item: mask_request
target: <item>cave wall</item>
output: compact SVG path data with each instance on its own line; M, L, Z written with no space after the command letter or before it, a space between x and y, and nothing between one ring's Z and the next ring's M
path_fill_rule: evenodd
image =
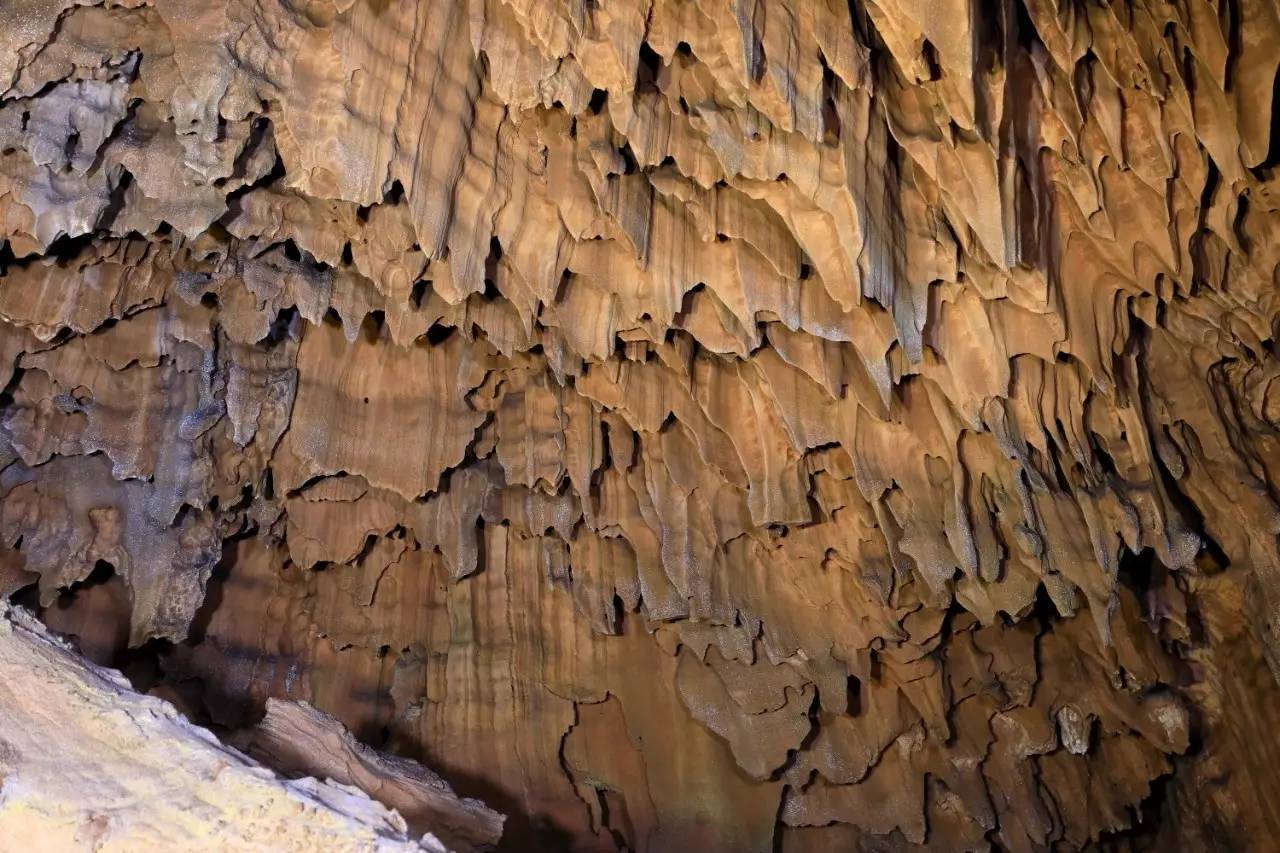
M1280 695L1280 366L1275 357L1280 208L1280 9L1275 2L681 0L7 0L0 24L0 593L40 608L44 621L201 721L229 730L255 723L270 697L304 699L339 718L363 741L423 760L506 815L509 849L641 850L1080 849L1095 845L1263 851L1279 831Z

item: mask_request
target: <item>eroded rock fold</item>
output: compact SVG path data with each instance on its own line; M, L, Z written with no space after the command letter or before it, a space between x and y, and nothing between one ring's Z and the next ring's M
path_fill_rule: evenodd
M1273 0L1058 0L546 0L0 0L0 589L134 682L221 731L258 725L259 747L309 773L380 774L360 742L424 762L508 817L502 843L515 850L891 850L1264 849L1280 832L1280 490L1280 288L1280 9ZM274 699L304 700L349 727L354 739L323 722L268 713ZM482 820L456 843L491 842Z

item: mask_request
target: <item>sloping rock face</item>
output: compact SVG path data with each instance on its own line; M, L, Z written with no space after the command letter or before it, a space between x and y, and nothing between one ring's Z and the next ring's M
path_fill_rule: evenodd
M232 737L251 755L260 755L268 766L280 771L322 778L372 793L382 804L394 807L414 832L430 832L451 850L461 853L491 850L501 838L504 818L476 800L457 798L448 784L427 768L408 759L385 755L355 740L339 721L305 703L268 699L265 718L253 728Z
M0 32L0 523L0 588L201 721L231 729L255 723L270 697L308 700L371 744L421 759L507 815L510 850L1078 850L1092 845L1265 851L1280 831L1280 430L1277 266L1280 262L1280 10L1274 2L687 0L6 0Z
M136 693L118 673L92 665L53 637L28 613L0 604L0 705L5 725L0 741L0 851L150 850L215 851L328 851L358 853L443 853L447 849L433 834L410 833L403 817L371 799L360 787L307 777L288 781L219 742L210 732L192 725L169 703Z

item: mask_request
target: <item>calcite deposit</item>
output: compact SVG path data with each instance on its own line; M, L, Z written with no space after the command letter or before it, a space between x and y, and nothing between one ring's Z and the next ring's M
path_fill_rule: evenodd
M148 692L278 767L355 784L386 773L400 819L465 846L574 851L1273 850L1280 832L1280 90L1280 4L1262 0L0 0L0 591ZM507 819L423 807L435 775L397 776L395 757L420 761ZM12 725L22 683L0 694L0 738Z

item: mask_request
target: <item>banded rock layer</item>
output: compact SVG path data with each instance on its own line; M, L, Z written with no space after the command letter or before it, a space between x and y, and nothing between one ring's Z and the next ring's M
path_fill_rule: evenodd
M510 850L1050 850L1153 845L1264 850L1279 831L1280 695L1280 365L1275 358L1280 254L1280 7L1266 0L1101 3L1083 0L752 0L4 0L0 5L0 464L0 592L43 607L44 621L201 721L228 730L254 724L270 697L309 700L370 744L423 760L504 813Z

